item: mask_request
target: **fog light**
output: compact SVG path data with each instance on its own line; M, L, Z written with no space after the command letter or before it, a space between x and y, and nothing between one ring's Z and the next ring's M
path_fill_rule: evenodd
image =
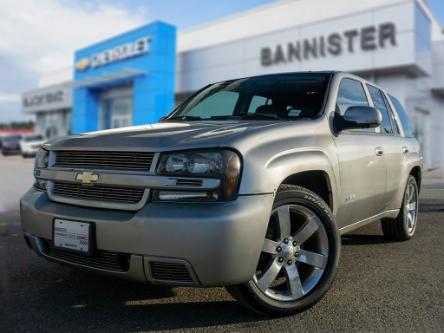
M46 191L47 189L47 181L41 180L36 179L34 183L34 188L41 191Z
M178 191L154 191L153 196L153 200L158 201L197 201L195 202L202 201L216 201L218 198L218 194L210 191L204 192Z

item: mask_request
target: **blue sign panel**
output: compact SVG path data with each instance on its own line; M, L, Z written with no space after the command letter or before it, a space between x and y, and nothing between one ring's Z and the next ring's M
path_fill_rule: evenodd
M78 51L75 54L72 124L72 133L78 133L131 125L138 125L156 122L163 116L172 111L174 104L175 67L176 57L176 27L162 22L155 22L150 24L117 36Z

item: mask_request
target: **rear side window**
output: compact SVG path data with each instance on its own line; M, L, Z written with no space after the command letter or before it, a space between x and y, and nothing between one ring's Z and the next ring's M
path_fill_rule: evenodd
M414 137L414 133L408 116L407 113L399 101L394 97L390 95L389 96L389 97L392 103L395 108L400 120L402 126L404 131L404 135L407 137Z
M368 88L375 107L381 114L382 116L382 122L380 128L382 134L392 134L393 132L390 113L385 102L381 91L377 88L373 86L369 85L367 85Z
M387 98L387 96L383 93L384 102L388 109L390 114L391 124L392 124L393 132L397 135L401 134L400 133L399 128L397 121L395 117L395 113Z
M337 99L337 106L341 114L344 115L345 111L351 106L369 106L369 104L364 90L362 85L359 81L352 79L347 78L342 80L339 89Z

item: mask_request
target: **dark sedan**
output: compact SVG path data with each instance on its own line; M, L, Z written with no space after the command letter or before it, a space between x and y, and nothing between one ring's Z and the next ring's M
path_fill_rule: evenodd
M2 149L2 154L6 156L7 155L20 154L20 145L19 143L23 136L16 134L13 135L9 135L2 138L2 144L1 151Z

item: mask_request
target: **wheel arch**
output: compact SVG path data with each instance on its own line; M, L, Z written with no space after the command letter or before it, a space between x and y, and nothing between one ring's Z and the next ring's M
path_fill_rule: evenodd
M421 187L422 177L422 172L420 166L415 166L411 169L410 173L415 179L417 183L418 187L418 191L420 191Z
M323 170L310 170L306 171L302 171L288 176L280 183L282 184L297 185L305 188L317 194L327 203L331 210L333 210L334 204L332 188L330 179L327 173Z
M275 191L283 184L296 185L304 187L320 196L329 206L333 213L337 210L337 206L338 191L336 178L337 168L335 170L334 165L323 151L296 151L279 156L268 163L266 167L271 171L272 177L274 180Z

